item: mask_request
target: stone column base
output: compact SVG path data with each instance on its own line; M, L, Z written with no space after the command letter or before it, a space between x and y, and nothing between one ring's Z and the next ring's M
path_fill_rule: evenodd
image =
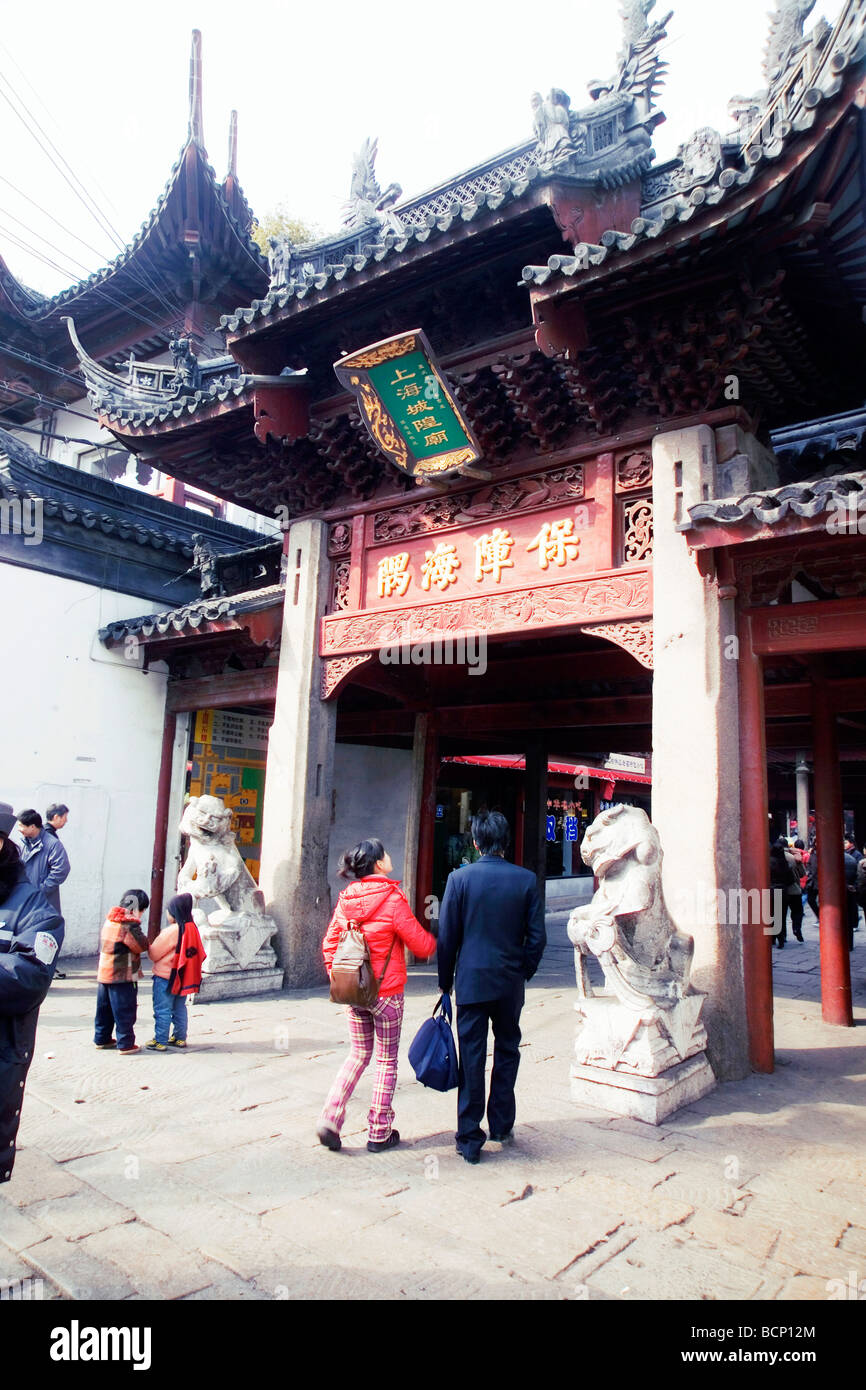
M574 1064L571 1073L571 1096L574 1101L656 1125L661 1123L677 1110L698 1100L710 1092L716 1086L716 1079L705 1054L702 1052L670 1068L657 1077L647 1077L586 1065Z
M249 968L203 975L199 993L195 997L196 1003L245 998L282 990L284 973L280 967L261 969Z

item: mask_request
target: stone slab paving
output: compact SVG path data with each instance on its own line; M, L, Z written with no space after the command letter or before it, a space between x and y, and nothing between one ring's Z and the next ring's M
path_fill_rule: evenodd
M397 1150L370 1156L365 1147L371 1077L364 1077L351 1105L339 1155L323 1150L314 1136L319 1109L346 1047L346 1022L321 989L192 1007L189 1051L124 1057L92 1048L95 961L69 961L43 1007L13 1178L0 1192L0 1289L38 1279L42 1298L204 1300L438 1298L466 1300L826 1300L830 1281L866 1281L866 932L859 933L853 957L857 1027L839 1031L820 1021L817 931L807 915L804 942L775 953L777 1071L726 1085L657 1128L571 1103L568 1070L574 1030L572 957L559 929L527 995L515 1145L487 1145L479 1167L466 1166L454 1150L455 1096L427 1092L415 1082L404 1056L412 1036L436 1000L435 974L423 965L411 971L395 1109L403 1141ZM149 984L140 988L139 1042L151 1037Z

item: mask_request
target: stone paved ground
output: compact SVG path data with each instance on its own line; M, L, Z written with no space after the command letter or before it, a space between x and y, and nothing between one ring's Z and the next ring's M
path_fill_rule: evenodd
M92 1047L95 962L67 962L68 980L56 982L43 1008L13 1180L0 1190L0 1280L40 1279L45 1298L271 1299L275 1298L649 1299L826 1300L837 1285L866 1280L866 929L859 934L854 955L858 1027L843 1031L822 1025L818 1000L817 929L807 917L807 942L776 953L778 1071L724 1086L657 1129L574 1105L569 1099L568 1062L573 1036L573 970L560 916L541 971L527 993L515 1146L487 1145L479 1167L466 1166L453 1147L455 1097L424 1091L404 1060L409 1041L436 998L432 969L416 968L410 981L396 1111L404 1142L395 1151L369 1156L364 1145L370 1078L363 1079L349 1112L342 1153L330 1154L313 1133L319 1108L345 1050L345 1020L321 990L192 1008L190 1051L122 1057ZM140 991L139 1042L150 1037L149 984Z

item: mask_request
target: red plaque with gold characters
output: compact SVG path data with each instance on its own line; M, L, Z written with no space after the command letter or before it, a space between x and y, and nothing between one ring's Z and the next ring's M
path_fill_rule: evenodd
M486 476L473 466L481 459L481 450L444 377L422 330L410 330L345 356L333 365L339 382L353 393L372 439L393 464L420 482L452 473Z

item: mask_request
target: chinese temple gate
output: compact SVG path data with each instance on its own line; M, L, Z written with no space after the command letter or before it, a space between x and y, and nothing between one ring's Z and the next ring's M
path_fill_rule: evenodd
M131 449L164 470L286 523L284 590L251 622L251 594L192 629L186 624L171 652L170 710L273 700L261 847L261 884L280 927L281 957L290 986L319 980L333 833L377 834L389 816L403 842L403 878L420 911L432 890L437 796L443 760L522 760L523 796L514 816L517 855L543 879L550 759L589 766L612 752L652 758L652 815L665 847L665 879L680 922L696 939L695 981L708 994L710 1057L720 1077L742 1076L750 1065L772 1068L771 946L763 924L721 913L732 891L769 885L765 713L787 711L813 729L818 817L826 819L822 890L822 965L829 988L843 994L829 712L849 711L862 698L860 675L841 682L821 665L822 654L863 644L862 599L843 596L836 561L855 556L824 529L818 506L802 526L798 519L794 560L789 525L765 519L773 507L788 517L800 487L810 498L807 460L784 463L771 449L772 434L859 405L863 398L865 4L850 0L834 28L821 22L810 34L782 2L771 33L766 91L737 107L738 129L727 136L703 129L667 165L654 164L652 135L665 25L647 16L651 5L625 4L626 37L616 74L574 112L564 92L533 100L535 138L411 203L381 195L368 145L356 165L352 204L340 236L303 248L274 246L268 294L221 320L234 362L203 393L144 401L78 354L100 419ZM421 325L482 459L467 469L414 476L392 460L395 424L336 383L333 365ZM445 427L408 367L379 378L430 448L446 447ZM777 706L760 664L779 644L806 658L812 675L783 681ZM807 617L766 607L794 602L790 575L818 574ZM816 569L801 556L799 531L811 529ZM832 700L810 706L806 686L833 688ZM763 576L788 575L768 599ZM195 666L209 651L217 663L205 675Z

